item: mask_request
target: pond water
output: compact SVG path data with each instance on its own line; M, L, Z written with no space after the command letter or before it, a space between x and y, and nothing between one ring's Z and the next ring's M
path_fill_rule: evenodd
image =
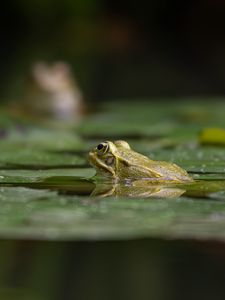
M216 291L219 299L224 298L225 260L225 142L222 137L225 126L224 112L225 104L214 99L212 103L190 102L159 105L140 102L134 105L120 104L111 104L103 105L102 109L94 114L86 117L82 123L71 128L56 128L13 117L2 112L3 116L0 120L3 134L0 139L1 154L0 159L0 258L1 263L0 280L0 299L64 299L73 299L77 295L79 299L125 299L189 299L195 298L213 299ZM135 150L156 160L163 160L176 163L188 171L195 181L189 184L165 185L133 186L132 182L115 184L93 180L95 172L89 165L87 155L90 148L105 140L122 139L126 139Z

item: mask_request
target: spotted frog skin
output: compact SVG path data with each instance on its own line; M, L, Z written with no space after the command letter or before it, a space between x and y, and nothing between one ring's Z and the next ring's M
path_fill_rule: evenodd
M89 152L89 159L90 163L97 171L96 175L99 177L105 177L114 181L118 182L124 180L134 180L145 179L152 182L161 184L166 183L173 182L177 183L190 182L194 180L189 176L187 172L175 164L167 162L161 161L156 161L152 160L147 157L132 150L127 142L119 140L113 142L109 141L103 142Z

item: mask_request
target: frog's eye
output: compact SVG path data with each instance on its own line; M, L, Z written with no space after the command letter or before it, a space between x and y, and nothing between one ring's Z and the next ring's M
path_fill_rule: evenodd
M105 154L108 150L109 148L108 143L107 143L103 142L105 143L101 143L95 148L98 150L99 154Z

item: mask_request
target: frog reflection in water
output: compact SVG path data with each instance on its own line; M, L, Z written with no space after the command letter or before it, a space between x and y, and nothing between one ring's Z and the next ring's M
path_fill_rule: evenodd
M97 173L96 172L97 177L104 177L114 183L110 190L106 195L125 195L136 196L138 195L148 197L152 196L165 197L173 197L181 195L185 190L176 187L171 188L171 183L175 184L193 182L193 179L189 176L187 172L175 164L162 161L156 161L152 160L147 157L132 150L126 141L114 141L116 142L107 141L101 143L89 153L89 159L92 166L96 169Z

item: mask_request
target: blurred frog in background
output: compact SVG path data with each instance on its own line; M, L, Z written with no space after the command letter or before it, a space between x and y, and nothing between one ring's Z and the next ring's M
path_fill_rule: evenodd
M64 121L79 122L82 117L84 110L84 103L82 93L78 86L76 81L73 76L70 66L64 62L56 62L50 65L45 62L38 62L33 65L31 72L32 77L31 80L31 85L28 90L25 103L26 109L33 115L51 119L55 119L63 122Z

